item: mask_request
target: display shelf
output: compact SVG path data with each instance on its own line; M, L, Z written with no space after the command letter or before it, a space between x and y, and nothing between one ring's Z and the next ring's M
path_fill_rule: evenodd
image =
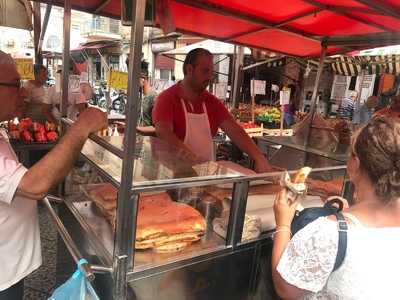
M139 189L143 187L163 187L170 185L203 181L204 185L211 181L221 179L240 178L241 174L211 161L202 163L194 164L188 163L176 154L180 152L175 148L166 144L159 139L152 137L137 137L134 167L133 189ZM116 183L120 183L122 171L122 160L117 156L107 150L92 140L88 140L82 149L82 153L86 159L106 176L108 180L112 179ZM122 151L123 147L123 136L117 136L115 137L102 137L105 142Z
M112 256L114 248L114 233L110 224L92 201L83 194L77 197L75 194L74 199L78 199L78 201L72 201L72 198L64 200L66 204L83 229L84 237L80 238L83 242L79 246L84 248L85 252L98 257L103 264L107 266L112 264ZM151 250L136 250L134 261L135 261L133 273L146 271L178 262L187 260L195 257L217 252L226 249L226 241L213 232L211 225L208 222L206 231L200 241L194 243L182 251L174 253L157 253Z

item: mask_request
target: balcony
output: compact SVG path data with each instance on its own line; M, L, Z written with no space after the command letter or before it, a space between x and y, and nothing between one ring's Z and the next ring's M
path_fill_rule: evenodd
M82 30L82 36L86 38L90 41L101 40L113 40L117 39L119 40L122 38L120 32L120 23L119 21L103 17L97 17L97 16L92 19L84 22Z

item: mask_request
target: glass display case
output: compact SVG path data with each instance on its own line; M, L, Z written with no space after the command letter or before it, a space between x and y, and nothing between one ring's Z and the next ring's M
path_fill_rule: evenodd
M123 137L96 137L111 145L107 149L94 140L88 140L82 149L82 155L95 171L100 173L103 182L83 184L65 198L64 202L73 221L61 217L81 253L93 265L100 265L107 269L106 275L96 276L95 285L103 299L113 298L108 293L115 284L115 256L126 242L130 258L125 260L124 279L138 299L152 299L153 293L148 292L150 284L156 288L158 294L175 299L187 299L195 294L193 282L178 283L187 273L196 274L196 268L205 269L207 286L202 290L201 295L220 295L224 298L243 299L251 289L251 282L260 280L254 270L261 268L259 247L268 245L269 252L272 248L271 232L274 228L273 200L280 189L279 183L282 173L259 174L242 172L240 168L230 168L223 162L206 162L193 165L183 159L177 150L154 137L137 137L133 168L133 183L127 199L122 199L123 203L133 205L119 212L123 164L116 151L123 151ZM310 177L310 192L305 205L321 205L329 193L317 189L322 174L341 179L335 182L337 192L342 189L345 171L342 166L314 170ZM229 292L221 290L223 283L214 286L219 270L228 267L242 276L229 278L232 288ZM116 227L118 222L125 222L122 232L118 234ZM175 283L166 288L161 288L164 281L171 281ZM238 282L248 281L248 286L239 288ZM107 285L106 291L100 288ZM235 260L241 262L235 266ZM105 281L98 281L105 276Z
M346 165L350 150L349 144L342 144L330 130L313 128L308 139L302 134L289 137L272 137L266 136L256 138L256 142L261 151L266 155L272 165L285 169L292 170L296 170L304 166L308 166L314 168L326 168ZM311 174L311 178L315 181L311 182L315 188L321 187L321 192L329 196L334 192L343 196L351 202L353 201L353 186L348 180L346 172L342 170L332 172L323 172Z
M158 138L147 136L138 136L135 147L135 161L133 167L133 189L146 186L171 184L181 182L188 182L197 180L225 179L239 177L241 174L225 167L214 162L206 162L199 164L191 164L183 157L177 149L164 143ZM121 183L122 165L122 159L118 156L102 147L92 140L88 140L85 144L82 150L82 154L94 165L99 168L105 173L112 177L115 183ZM123 148L123 136L116 136L110 137L106 136L101 138L111 145L122 152Z
M335 139L328 141L328 144L323 144L322 140L317 137L313 137L316 141L315 145L310 144L306 140L299 138L295 136L287 137L263 136L265 137L259 137L256 139L257 143L261 149L270 154L269 156L273 159L273 155L276 154L275 150L283 150L279 152L293 150L299 153L305 153L329 160L332 164L337 163L342 164L346 162L349 154L349 145L340 144ZM293 165L288 167L294 167ZM272 148L274 149L267 149Z

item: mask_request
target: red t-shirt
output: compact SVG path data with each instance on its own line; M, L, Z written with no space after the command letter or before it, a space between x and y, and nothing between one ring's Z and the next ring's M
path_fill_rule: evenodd
M183 108L181 103L180 90L180 84L177 83L163 92L157 97L152 114L153 124L157 124L159 122L165 122L173 125L173 131L182 142L185 136L186 130L185 126L186 122ZM200 95L200 100L190 104L185 99L184 102L188 113L192 113L199 114L203 113L203 101L206 107L212 136L215 136L221 123L231 117L229 112L220 100L210 93L206 91Z

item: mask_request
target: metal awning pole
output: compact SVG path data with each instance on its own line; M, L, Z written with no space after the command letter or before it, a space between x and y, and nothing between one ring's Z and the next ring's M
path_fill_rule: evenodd
M236 53L234 67L234 78L233 85L231 85L232 97L232 107L238 107L239 99L238 100L240 89L241 77L240 75L241 69L243 65L244 53L244 47L238 46L234 46L239 48L238 49Z
M130 268L133 268L134 245L136 230L136 222L139 197L131 192L133 179L134 158L136 142L136 129L140 102L139 91L139 80L141 69L141 59L143 39L145 8L146 0L135 0L131 2L132 4L132 16L129 65L128 72L127 107L126 116L126 127L123 144L123 156L121 180L121 186L118 194L117 213L113 262L114 269L113 276L113 299L126 299L127 293L127 273Z
M276 61L280 60L284 57L280 56L279 56L277 57L271 58L264 61L258 62L247 66L242 68L243 71L249 70L265 64Z
M233 54L231 60L232 60L230 70L230 77L228 77L228 84L230 79L230 87L229 102L231 107L233 108L235 103L233 99L233 88L235 80L235 68L237 52L237 47L235 44Z
M306 145L310 144L309 143L311 132L313 122L316 110L316 108L318 104L318 93L321 75L322 75L326 53L326 49L327 49L326 45L322 44L320 58L315 81L314 88L311 101L310 108L310 122L306 135ZM305 158L305 163L307 163L307 152Z
M366 72L365 68L363 67L361 71L360 82L359 88L357 90L357 97L356 102L358 107L358 109L360 105L361 95L363 87L363 82L365 78Z
M46 34L48 23L50 16L52 8L52 5L48 4L47 3L45 14L43 21L42 29L40 35L38 47L38 51L41 55L42 51L43 43L45 34Z
M48 197L43 198L43 202L47 208L50 215L54 223L59 234L63 240L69 252L77 264L83 257L74 241L57 214L50 203ZM84 275L89 281L93 281L95 277L91 268L90 264L86 262L86 263L81 264L81 269Z
M325 57L326 55L326 51L327 47L324 45L322 45L321 53L315 81L314 88L311 101L310 110L311 115L313 121L316 108L316 107L318 103L318 92L320 81L321 76L323 71Z
M42 56L39 49L39 43L41 32L41 11L40 7L41 3L39 2L34 2L33 5L33 13L34 33L34 43L35 59L35 63L38 64L42 64Z
M63 46L63 64L61 86L61 114L64 119L67 115L68 93L69 80L70 58L70 38L71 16L71 0L65 0L64 5L64 12L63 33L64 37Z

